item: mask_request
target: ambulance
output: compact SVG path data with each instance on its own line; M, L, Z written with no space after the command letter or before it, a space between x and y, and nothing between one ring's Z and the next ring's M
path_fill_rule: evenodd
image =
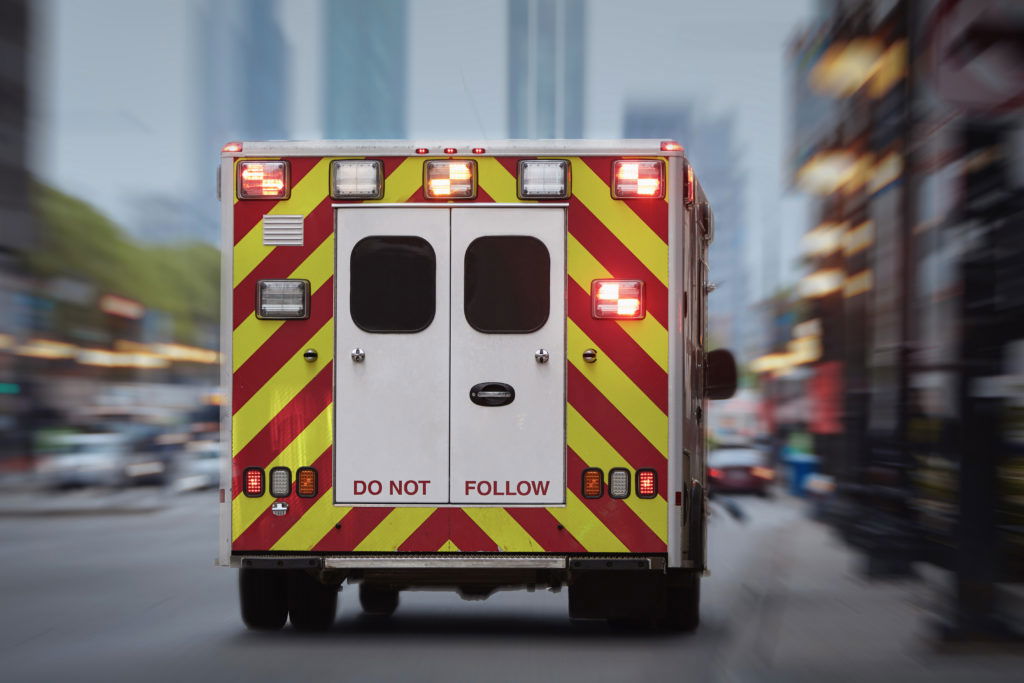
M705 570L706 484L705 415L707 398L728 398L736 387L735 363L727 350L706 352L707 249L714 232L713 213L680 143L656 140L441 141L229 142L222 150L218 184L222 207L224 406L218 565L239 568L241 619L251 629L325 630L334 622L341 585L357 586L362 610L381 617L395 612L402 590L447 589L476 600L505 589L567 589L569 617L692 630L698 623L700 578Z

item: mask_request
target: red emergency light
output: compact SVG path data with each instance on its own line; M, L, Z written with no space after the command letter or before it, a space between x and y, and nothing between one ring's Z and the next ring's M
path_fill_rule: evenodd
M612 191L613 197L618 199L641 198L659 198L663 196L663 185L664 171L663 162L659 160L615 160L613 164L613 176Z
M645 318L644 283L640 280L623 280L602 279L592 281L591 287L592 309L592 316L596 319L641 319Z
M238 164L238 193L239 199L283 199L289 196L289 167L287 161L243 161Z

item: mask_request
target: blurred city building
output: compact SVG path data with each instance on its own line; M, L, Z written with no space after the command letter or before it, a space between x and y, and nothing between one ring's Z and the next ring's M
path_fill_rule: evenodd
M325 100L324 137L328 139L389 139L406 137L407 111L408 9L406 0L379 0L372 2L357 0L334 0L324 3L324 37L326 82L323 96ZM445 58L438 56L439 64L445 63Z
M624 118L623 138L657 138L680 141L692 162L713 209L715 217L715 238L709 253L709 268L717 287L709 297L708 324L712 347L724 347L733 350L742 362L751 358L754 351L750 343L758 337L754 332L758 320L749 314L748 297L748 270L744 255L747 237L744 193L746 178L740 167L740 153L737 147L734 118L730 115L713 118L698 116L691 104L639 101L627 103Z
M768 396L782 395L794 380L810 401L806 412L773 417L775 428L810 432L821 469L835 481L839 495L831 514L846 538L865 551L871 574L904 573L918 560L956 570L949 633L953 638L1006 633L994 587L999 581L1024 581L1024 367L1024 281L1019 270L1024 260L1024 136L1024 4L992 0L862 0L822 4L820 20L792 41L789 65L793 81L792 174L796 186L817 198L818 222L803 238L807 274L775 316L789 320L790 334L753 363Z
M507 30L508 34L508 74L509 138L583 138L583 125L586 15L584 0L566 0L562 2L546 2L542 0L508 0Z

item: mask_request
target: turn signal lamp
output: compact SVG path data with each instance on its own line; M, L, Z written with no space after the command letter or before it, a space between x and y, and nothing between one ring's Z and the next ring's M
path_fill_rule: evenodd
M654 498L658 495L657 478L656 470L647 469L637 470L637 481L636 488L638 497L646 499Z
M564 160L521 160L518 165L518 195L520 199L541 199L568 198L568 162Z
M317 471L309 467L298 468L296 476L296 492L300 498L314 498L317 494Z
M476 196L476 160L430 160L425 163L425 197L435 199L446 199L453 198L470 199Z
M620 499L628 497L630 493L630 481L631 479L629 471L623 468L615 468L609 471L609 495L613 498Z
M331 175L333 179L332 196L338 199L381 199L383 195L383 163L378 160L337 160L332 163L332 170Z
M627 198L659 198L663 196L663 178L664 174L663 163L659 160L618 160L613 163L613 176L612 193L614 198L622 199Z
M263 320L305 319L309 317L309 280L260 280L257 284L257 299L256 318Z
M246 468L243 474L243 491L245 496L250 497L258 497L263 495L264 489L264 471L260 468Z
M645 317L644 285L642 280L593 280L591 286L592 308L592 316L597 319L641 319Z
M290 470L286 467L273 467L270 472L270 485L269 487L270 495L276 498L284 498L291 494L291 477Z
M243 161L238 164L238 193L239 199L283 199L288 197L289 193L288 179L289 181L288 162L284 161Z
M589 468L584 470L582 477L582 491L584 498L588 498L592 499L602 497L604 488L603 473L599 468Z

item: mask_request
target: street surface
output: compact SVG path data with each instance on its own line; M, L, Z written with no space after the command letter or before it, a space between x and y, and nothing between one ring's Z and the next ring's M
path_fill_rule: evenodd
M5 514L0 510L0 673L3 681L324 680L369 681L721 681L1012 680L1024 660L1009 653L937 654L927 640L929 594L919 584L864 584L852 574L853 557L826 529L804 517L804 503L791 499L735 498L747 519L737 521L716 504L710 525L712 575L703 581L703 624L695 635L617 632L600 622L569 623L566 592L502 592L480 602L467 602L448 592L406 592L393 619L380 622L361 616L355 587L344 587L335 629L326 634L300 634L289 629L270 634L246 632L238 616L235 570L214 567L216 511L215 493L202 492L164 498L165 508L118 506L115 514ZM126 494L141 497L155 495L144 490Z

